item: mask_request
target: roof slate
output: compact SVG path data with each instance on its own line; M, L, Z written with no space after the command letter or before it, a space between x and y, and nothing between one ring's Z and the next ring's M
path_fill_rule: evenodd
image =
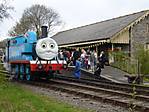
M133 22L146 13L148 11L142 11L140 12L135 13L128 15L123 16L116 18L111 19L104 21L99 22L92 24L88 24L90 25L83 26L76 28L60 32L53 36L52 35L53 40L54 38L58 44L59 45L63 45L75 43L80 42L91 41L95 40L106 39L110 38L115 34L127 26L131 23Z

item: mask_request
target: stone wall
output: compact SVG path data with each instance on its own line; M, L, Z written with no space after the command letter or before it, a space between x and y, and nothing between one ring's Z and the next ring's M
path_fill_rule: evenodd
M139 45L143 45L145 47L147 42L148 44L149 42L149 28L146 27L148 26L146 25L149 24L149 18L149 17L146 17L145 19L141 21L137 24L131 29L131 38L130 36L131 40L131 52L132 56L133 56L138 46Z

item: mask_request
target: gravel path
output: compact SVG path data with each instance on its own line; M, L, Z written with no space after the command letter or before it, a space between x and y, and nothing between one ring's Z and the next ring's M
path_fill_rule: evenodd
M63 102L73 105L77 107L88 109L94 112L129 112L128 109L117 106L115 106L108 104L100 102L98 102L85 98L83 98L72 95L58 91L51 90L44 88L28 85L26 85L22 84L22 86L30 90L39 94L46 95L46 96L54 98L62 102Z

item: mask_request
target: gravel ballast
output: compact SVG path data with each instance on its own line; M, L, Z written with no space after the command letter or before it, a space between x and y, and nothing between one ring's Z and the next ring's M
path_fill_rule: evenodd
M129 110L125 108L118 106L116 106L105 103L99 101L99 102L86 98L81 98L83 97L76 96L66 93L59 91L52 90L45 88L34 86L30 85L22 84L22 86L36 93L48 96L48 97L53 98L62 102L67 103L74 106L81 108L89 109L90 110L96 112L129 112Z

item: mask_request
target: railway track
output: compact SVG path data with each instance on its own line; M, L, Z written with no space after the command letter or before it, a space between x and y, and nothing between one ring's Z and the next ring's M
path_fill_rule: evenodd
M116 90L120 91L124 91L128 93L132 93L134 91L133 88L135 86L135 91L138 93L136 94L149 95L149 87L146 87L142 85L136 85L129 84L117 83L103 80L102 82L102 80L90 79L84 79L78 80L74 78L71 77L57 76L54 78L61 80L69 81L72 82L83 83L83 84L95 86L108 89Z
M116 105L117 105L128 108L131 107L135 107L135 109L141 111L141 112L145 112L149 111L149 96L145 95L139 94L135 96L135 99L133 99L131 94L121 90L121 91L119 90L115 91L117 90L103 88L96 86L90 85L85 83L81 83L69 81L57 79L53 79L48 82L49 83L37 82L26 82L24 83L31 84L36 86L40 86L46 88L57 90L64 92L66 92L70 94L72 94L83 97L102 102L109 103Z
M80 80L69 77L56 76L55 79L52 79L48 82L35 82L29 81L31 82L23 81L19 81L19 82L27 84L35 85L36 86L40 86L44 88L48 88L65 92L79 96L92 99L93 100L100 101L117 105L128 108L131 107L135 107L135 109L140 111L143 112L143 111L145 112L149 111L149 88L147 87L135 85L136 91L137 93L134 98L132 98L133 94L132 91L133 93L132 85L128 84L124 84L114 83L113 82L89 79L80 79Z

